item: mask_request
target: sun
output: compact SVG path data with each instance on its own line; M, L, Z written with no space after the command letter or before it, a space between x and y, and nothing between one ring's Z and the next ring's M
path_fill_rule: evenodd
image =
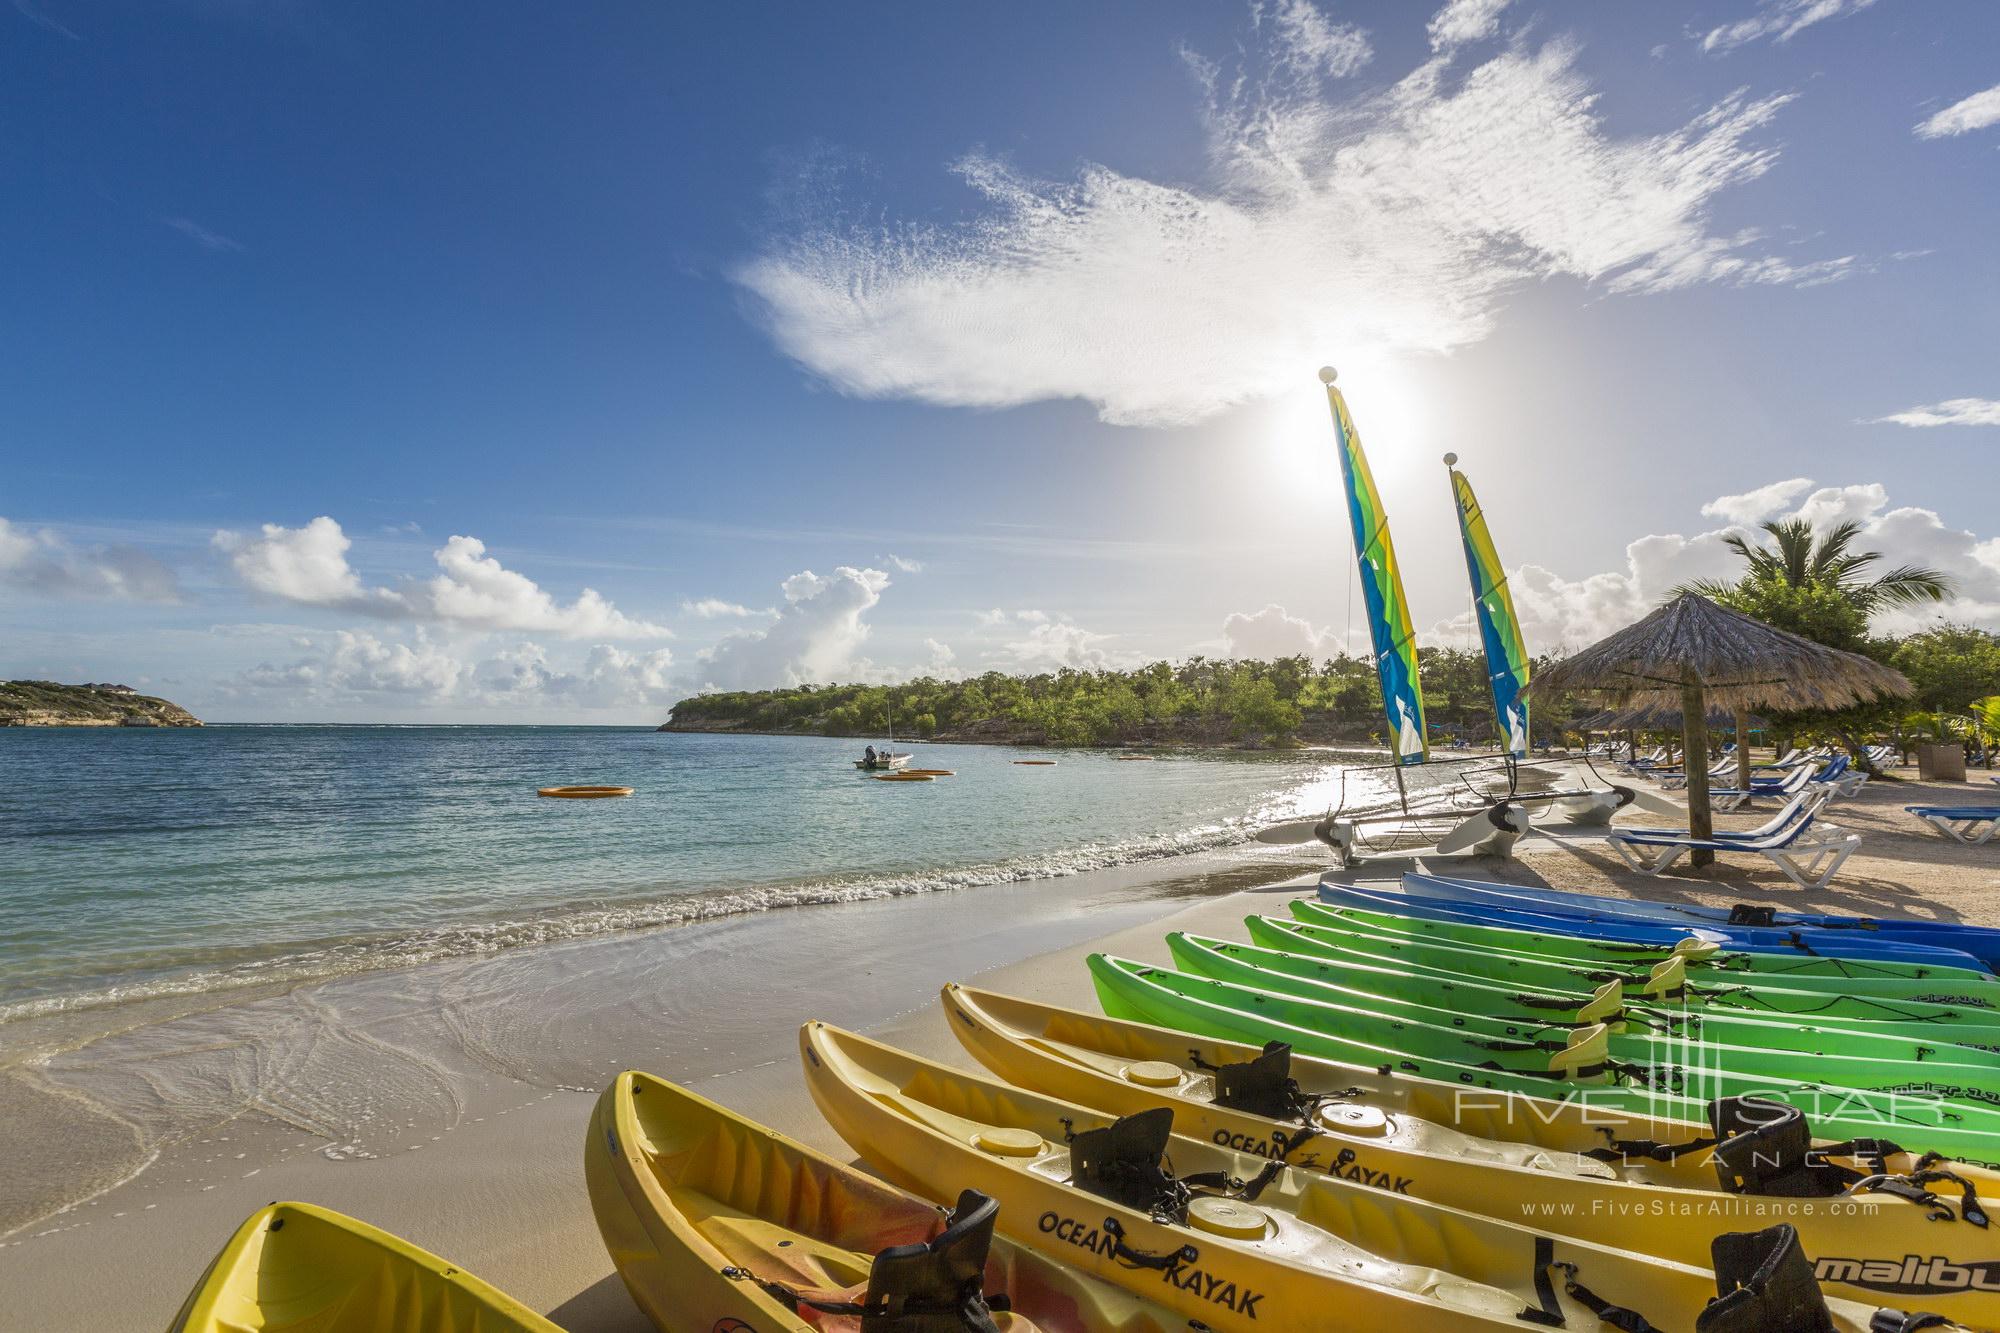
M1441 456L1449 444L1433 437L1434 424L1417 377L1400 362L1353 357L1334 362L1339 372L1338 386L1343 392L1384 503L1391 508L1435 471L1442 474ZM1316 506L1341 500L1343 491L1327 395L1312 366L1299 375L1299 385L1271 401L1254 428L1268 433L1261 453L1269 473L1269 489L1275 495L1291 495Z

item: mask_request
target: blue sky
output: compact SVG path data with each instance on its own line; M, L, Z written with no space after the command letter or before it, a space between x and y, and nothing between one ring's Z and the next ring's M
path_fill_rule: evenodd
M1437 642L1472 641L1441 453L1455 449L1483 498L1534 647L1577 646L1635 616L1677 580L1724 570L1720 532L1782 513L1859 516L1890 556L1945 566L1965 592L1952 617L2000 627L2000 553L1990 479L2000 431L2000 13L1984 0L1723 0L1692 6L1564 2L677 6L484 6L476 18L404 5L10 0L0 19L0 513L0 675L144 683L214 719L654 720L689 690L1360 645L1318 364L1338 365L1392 519L1418 621Z

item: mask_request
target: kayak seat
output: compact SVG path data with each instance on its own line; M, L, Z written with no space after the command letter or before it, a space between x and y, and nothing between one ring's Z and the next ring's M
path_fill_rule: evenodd
M1715 1238L1711 1250L1719 1294L1696 1319L1696 1333L1838 1333L1821 1291L1811 1262L1804 1253L1795 1229L1787 1223L1754 1233L1726 1233Z
M930 1241L887 1248L874 1258L866 1293L867 1313L861 1319L861 1333L1000 1333L983 1292L984 1274L999 1211L999 1202L974 1190L962 1191L946 1228Z

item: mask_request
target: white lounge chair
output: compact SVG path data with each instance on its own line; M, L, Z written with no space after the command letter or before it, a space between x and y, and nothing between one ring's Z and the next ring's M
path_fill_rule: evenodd
M1719 853L1746 853L1764 856L1799 888L1822 889L1861 843L1859 835L1830 824L1816 824L1817 815L1834 793L1826 784L1809 784L1767 825L1748 834L1723 832L1702 840L1682 830L1624 829L1614 831L1607 841L1634 870L1649 876L1663 873L1682 856L1699 848Z
M1905 807L1906 811L1918 816L1955 841L1968 845L1983 845L2000 833L2000 807L1913 805Z

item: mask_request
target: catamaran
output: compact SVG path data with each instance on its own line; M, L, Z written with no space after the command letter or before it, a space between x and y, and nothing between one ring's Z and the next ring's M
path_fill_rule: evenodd
M1312 834L1351 863L1370 845L1407 844L1439 833L1431 850L1441 854L1506 853L1529 828L1533 809L1551 810L1574 822L1601 823L1634 797L1630 788L1559 790L1555 773L1529 766L1530 733L1527 703L1522 696L1531 668L1505 576L1480 507L1453 454L1446 457L1485 653L1501 751L1455 759L1434 759L1430 752L1412 621L1383 505L1334 369L1319 371L1329 399L1358 569L1387 725L1398 802L1394 810L1346 815L1348 773L1364 770L1343 770L1340 802L1328 816L1312 825ZM1413 809L1408 770L1454 764L1459 786L1435 782L1418 791Z

